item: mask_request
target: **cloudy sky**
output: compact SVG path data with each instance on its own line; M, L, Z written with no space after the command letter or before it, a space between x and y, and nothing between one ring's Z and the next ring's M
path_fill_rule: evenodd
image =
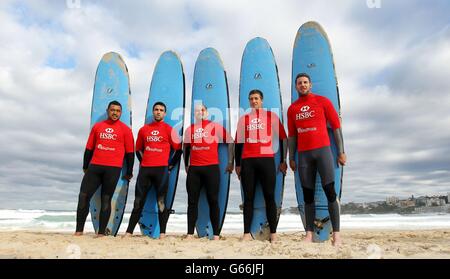
M265 37L272 46L278 66L285 110L289 106L292 48L296 33L301 24L311 20L318 21L328 33L334 53L341 96L344 138L348 161L344 178L343 201L375 201L393 195L404 197L412 195L443 194L450 192L450 22L448 15L450 2L446 0L348 0L344 1L258 0L214 1L210 0L178 1L116 1L72 0L24 1L2 0L0 4L0 128L0 208L49 209L75 210L82 174L82 157L89 130L90 108L96 67L103 54L114 50L122 55L129 69L133 103L133 129L136 134L143 122L148 91L155 63L162 52L171 49L180 55L185 68L187 101L190 99L195 60L202 48L213 47L219 51L227 71L232 106L236 108L241 57L247 41L257 36ZM286 177L285 206L296 206L292 172ZM181 173L175 209L185 210L185 174ZM237 180L233 175L230 210L237 210L240 198ZM135 188L133 179L128 209L130 210ZM236 119L232 119L232 127L236 125Z

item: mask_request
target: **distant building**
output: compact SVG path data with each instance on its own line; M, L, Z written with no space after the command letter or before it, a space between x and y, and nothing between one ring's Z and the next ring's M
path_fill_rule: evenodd
M426 204L427 198L425 197L420 197L416 199L416 205L419 206L426 206Z
M408 207L412 207L416 206L416 204L415 200L403 200L399 202L400 207L404 208Z
M397 197L391 196L393 197L387 197L386 200L386 204L390 205L394 205L398 203L399 202L399 198Z

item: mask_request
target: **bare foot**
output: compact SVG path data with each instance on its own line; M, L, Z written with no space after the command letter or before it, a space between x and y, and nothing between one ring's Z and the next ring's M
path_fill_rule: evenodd
M103 234L98 234L93 238L101 238L106 236Z
M127 234L126 232L123 236L122 234L122 238L130 238L134 235L133 234L127 232Z
M333 232L333 236L332 245L336 247L340 247L342 244L342 240L340 236L340 233L338 232Z
M243 241L250 241L251 240L251 236L250 233L244 233L241 239Z
M193 234L187 234L184 238L184 239L189 240L193 240L194 238Z
M313 232L307 231L306 234L306 236L304 240L302 241L305 243L312 243L313 241Z
M166 236L165 233L160 233L159 239L165 239Z
M220 236L216 235L214 235L212 240L220 240Z
M270 242L273 243L277 241L278 239L277 234L275 233L271 233L270 236Z
M75 231L74 236L82 236L83 234L83 232L76 232Z

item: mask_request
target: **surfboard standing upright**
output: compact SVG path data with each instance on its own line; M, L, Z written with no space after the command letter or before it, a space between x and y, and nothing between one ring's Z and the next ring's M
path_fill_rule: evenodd
M131 94L130 90L128 70L122 58L119 54L112 52L108 52L102 58L97 69L94 88L91 111L91 119L90 123L91 127L96 123L107 119L106 109L109 102L116 100L122 104L122 114L120 120L131 128L132 115L131 104ZM127 180L122 178L125 174L126 170L126 163L124 160L121 176L116 187L111 203L111 213L106 230L105 234L116 236L122 221L127 198L129 183ZM91 217L94 227L96 233L99 227L99 217L101 206L101 186L93 196L90 202L90 209Z
M230 133L229 102L229 97L226 73L218 52L212 48L206 48L200 52L195 65L192 95L191 116L191 123L194 123L194 109L196 104L203 104L207 106L210 118L209 120L219 123ZM220 223L219 230L221 230L225 217L229 195L230 175L226 170L228 159L227 143L221 143L218 148L220 176L219 197L218 195ZM209 214L209 207L206 195L206 191L203 186L201 190L198 207L198 216L196 226L197 232L199 237L208 236L211 240L214 236Z
M239 107L249 113L249 106L248 95L251 90L258 89L263 92L264 96L263 105L264 108L277 114L281 121L283 121L282 104L277 66L275 60L271 47L265 39L258 37L249 41L246 46L242 57L239 94ZM261 185L258 181L256 189L254 203L254 211L251 226L251 234L255 239L266 240L270 239L270 231L267 219L265 203ZM281 211L284 188L284 175L279 171L280 159L281 154L278 141L274 141L273 144L276 149L275 158L275 164L277 172L276 176L275 197L278 219L280 215Z
M293 52L292 71L292 88L291 101L294 102L298 99L298 94L295 88L295 78L298 73L306 73L310 75L313 86L313 92L319 95L327 97L332 103L340 116L340 106L339 93L332 52L328 37L323 28L316 22L307 22L300 27L295 40ZM316 219L315 222L314 241L319 242L328 240L332 231L331 222L329 216L327 199L322 187L320 179L320 175L317 174L315 190ZM303 192L298 171L296 169L295 174L295 180L298 206L304 227L305 225ZM340 200L342 192L342 185L343 169L339 164L335 163L335 189L338 194L338 200ZM329 127L328 134L329 134L334 161L337 162L337 149L332 130ZM298 159L296 153L296 160L298 166Z
M166 106L166 116L163 121L173 127L179 134L181 140L183 131L185 99L185 81L182 63L176 53L172 51L166 51L160 57L155 67L150 87L145 119L145 123L147 124L153 121L153 113L152 108L155 102L163 102ZM152 187L147 196L139 223L142 234L155 238L159 238L160 234L160 229L158 217L158 210L156 192L156 187ZM172 208L177 186L180 162L171 171L169 177L169 183L167 195L165 201L165 206L172 214ZM174 154L172 149L170 157Z

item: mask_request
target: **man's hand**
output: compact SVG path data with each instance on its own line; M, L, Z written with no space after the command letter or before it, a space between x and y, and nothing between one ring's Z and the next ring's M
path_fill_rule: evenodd
M279 167L279 171L280 171L284 174L282 175L286 175L287 170L287 166L286 162L282 162L283 163L280 163Z
M338 157L338 163L343 166L347 163L346 162L347 158L345 153L341 153Z
M226 170L227 172L231 174L233 172L234 168L234 167L233 163L229 164L228 163Z
M83 169L83 170L84 175L87 171L87 169Z
M190 166L185 166L185 172L188 173L189 167Z
M295 160L290 160L289 163L291 170L295 172L296 168L296 164Z
M128 180L128 182L132 179L133 175L131 174L127 174L123 176L123 180L124 179Z
M241 167L240 166L236 166L235 169L237 175L239 180L241 179Z

